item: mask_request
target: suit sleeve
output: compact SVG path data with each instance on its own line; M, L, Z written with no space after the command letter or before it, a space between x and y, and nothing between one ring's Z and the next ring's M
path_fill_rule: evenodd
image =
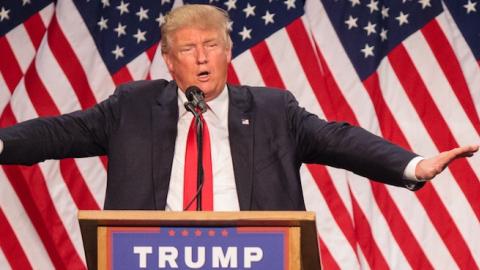
M0 138L3 142L4 146L2 153L0 155L0 164L12 164L31 165L49 159L59 159L73 157L84 157L102 155L108 153L108 141L109 135L115 127L119 113L120 107L118 103L120 91L117 90L114 94L104 101L87 110L74 112L54 117L43 117L26 121L0 130Z
M345 169L373 180L392 185L404 187L413 190L421 188L424 183L407 180L403 179L403 173L409 161L418 156L369 132L362 128L350 125L344 122L327 122L308 112L303 108L299 107L298 103L291 93L287 92L285 96L286 112L290 125L290 129L296 143L297 156L304 163L316 163Z

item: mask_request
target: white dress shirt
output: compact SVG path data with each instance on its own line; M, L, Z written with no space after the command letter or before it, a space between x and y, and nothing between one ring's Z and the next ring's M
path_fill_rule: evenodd
M208 127L210 137L212 164L213 186L213 211L240 211L237 193L229 141L228 120L228 109L229 107L227 86L220 95L213 100L207 102L208 110L203 115ZM185 109L184 104L187 100L184 92L178 89L179 119L177 125L177 135L171 175L166 205L166 210L177 211L183 211L184 172L185 156L187 136L193 115Z

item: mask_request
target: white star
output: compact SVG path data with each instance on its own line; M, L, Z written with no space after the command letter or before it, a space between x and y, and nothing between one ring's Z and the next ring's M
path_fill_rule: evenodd
M389 16L389 14L388 13L390 8L388 8L384 6L382 6L381 15L382 13L382 18L388 18Z
M469 14L471 12L475 12L477 11L475 5L476 7L477 2L471 2L471 0L468 0L468 3L464 5L465 10L466 8L466 13Z
M102 5L103 3L103 8L109 7L110 5L110 4L109 0L101 0Z
M372 24L369 20L367 27L366 25L363 29L366 31L367 31L367 36L369 36L373 33L376 33L375 26L376 28L376 24Z
M31 4L31 0L22 0L22 6L25 6L27 4Z
M287 11L288 10L291 8L296 8L295 5L295 0L285 0L284 3L287 7Z
M117 31L117 36L120 37L122 35L126 35L126 25L123 25L119 22L117 26L114 30L116 33Z
M247 3L247 7L244 9L243 10L244 14L245 13L246 18L248 18L250 16L255 16L255 10L256 6L251 6L250 3Z
M105 29L108 29L108 24L107 26L108 19L103 18L103 15L100 20L100 21L97 22L97 24L100 28L100 32L101 31Z
M236 1L238 0L229 0L223 4L227 6L227 11L230 11L232 9L236 9Z
M172 1L168 0L161 0L161 5L166 4L164 3L169 3Z
M389 31L383 28L381 30L380 36L382 41L388 40L387 39L387 33Z
M8 8L7 10L2 6L1 10L0 11L0 22L4 20L8 20L10 19L9 14L10 10Z
M403 24L407 24L409 23L408 20L409 13L405 14L402 12L401 11L398 17L395 17L395 19L399 21L399 26L402 26Z
M147 14L149 10L150 9L145 9L142 7L140 7L139 11L135 14L139 17L139 21L143 21L141 20L146 19L148 20L149 18L148 14Z
M374 13L372 12L377 11L379 10L378 5L378 1L370 0L370 2L371 3L367 4L367 8L368 6L370 10L370 13Z
M369 56L374 56L373 50L375 46L370 46L367 44L365 44L365 47L360 51L364 54L364 58L367 58Z
M232 31L233 27L233 23L235 22L232 21L228 21L227 26L228 30L231 31Z
M145 34L146 36L147 31L140 31L140 29L137 29L137 33L133 35L137 40L137 44L141 42L142 41L146 41Z
M268 25L270 23L274 24L274 19L272 18L276 15L273 13L269 13L269 11L267 10L264 16L260 17L265 21L265 25Z
M422 9L425 9L427 7L431 7L431 5L430 0L419 0L418 3L420 3L422 5Z
M124 57L124 52L123 54L124 47L119 47L117 44L115 50L111 51L115 56L115 58L116 60L121 57Z
M355 17L355 18L350 15L348 20L344 21L346 22L344 23L348 25L348 29L354 28L358 27L357 23L358 19L358 17Z
M158 14L160 15L154 20L158 22L159 28L165 21L165 19L162 13Z
M130 3L124 3L124 1L122 0L119 6L115 7L120 11L120 15L123 15L123 13L129 13L128 7Z
M357 5L360 5L360 3L361 5L360 0L348 0L351 2L353 8L354 7Z
M242 36L242 41L245 41L247 39L251 39L251 33L252 29L248 29L244 26L242 31L238 33Z

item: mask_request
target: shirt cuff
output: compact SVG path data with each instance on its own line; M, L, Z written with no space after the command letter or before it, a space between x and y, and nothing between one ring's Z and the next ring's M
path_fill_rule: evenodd
M420 182L424 182L427 180L421 179L417 179L416 175L415 174L416 167L420 161L424 160L424 158L419 156L418 156L414 158L407 164L407 165L404 171L403 178L403 179L413 181Z

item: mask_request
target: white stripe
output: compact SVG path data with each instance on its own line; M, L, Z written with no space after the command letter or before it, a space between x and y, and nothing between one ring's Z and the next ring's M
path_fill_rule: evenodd
M4 173L3 169L0 169L0 205L18 240L28 260L32 266L38 269L55 269L51 262L43 244L31 222L21 203L9 181ZM0 264L1 268L4 264ZM13 178L12 181L16 181Z
M12 50L22 72L25 73L33 59L35 55L35 48L23 24L21 24L16 27L7 33L5 36Z
M148 73L151 63L146 53L142 53L130 62L126 66L130 74L133 78L133 80L144 80L146 77Z
M78 210L60 172L60 161L49 160L44 162L38 163L44 177L48 189L49 195L52 199L54 203L55 209L58 214L67 233L67 234L80 257L85 262L83 247L77 215Z
M18 85L15 91L12 95L10 103L13 113L17 121L20 122L34 118L38 116L29 98L25 88L24 80L22 79Z
M71 47L75 53L85 72L90 86L97 101L101 101L107 98L113 91L115 85L101 57L93 40L80 15L72 1L59 1L56 6L57 10L56 15L63 33L72 46Z
M449 41L449 42L453 49L457 59L459 59L460 65L464 75L472 97L476 110L478 116L480 112L480 96L478 93L478 89L480 89L480 66L474 56L472 51L466 42L462 34L457 27L456 24L444 2L442 1L444 8L444 12L436 17L437 22Z
M3 75L0 72L0 115L4 113L3 112L5 108L8 104L11 97L11 93L8 88L4 79Z
M55 5L56 4L52 3L48 5L39 12L39 14L43 22L45 27L47 28L50 23L54 13L55 9Z
M82 176L89 188L96 201L100 208L103 208L105 197L107 178L107 172L104 167L99 157L93 157L89 158L80 158L74 159Z
M2 267L2 269L6 270L10 270L12 269L3 252L1 248L0 251L0 264Z
M62 114L81 109L79 101L72 87L72 86L60 67L47 42L42 44L39 49L35 62L37 73L40 79L44 85L49 95L52 99L60 113Z
M388 76L386 80L381 80L381 88L385 98L387 105L392 111L395 119L410 145L415 152L425 154L429 156L439 153L429 136L419 116L415 113L415 109L406 95L395 74L388 62L383 62L381 69L382 73L378 75L382 78ZM460 220L466 221L474 217L473 211L451 175L448 170L438 176L432 183L437 191L449 213L455 219L455 215L459 215L464 216ZM435 249L440 249L446 246L438 240L438 244L434 245ZM416 227L411 227L413 231ZM430 207L434 209L435 205ZM388 75L384 76L383 72ZM466 217L471 214L470 218Z
M479 136L462 107L446 77L442 76L443 72L423 36L419 32L409 37L404 43L406 49L419 73L426 85L431 97L436 104L452 134L459 145L475 144L480 140ZM469 159L475 173L480 176L480 157Z
M316 212L317 228L319 234L329 250L336 263L339 265L340 269L359 269L359 265L355 253L350 244L336 222L334 218L325 201L310 173L306 167L302 166L300 170L300 173L302 181L302 187L307 210Z
M409 269L411 268L401 249L395 239L390 229L389 225L378 206L376 201L370 184L367 179L351 173L349 177L350 181L349 181L352 193L356 199L359 206L366 219L368 220L370 229L372 233L372 236L384 257L389 267L393 269ZM396 222L393 219L402 217L392 217L392 222Z
M251 53L249 50L247 50L232 60L232 64L239 80L241 84L248 85L254 85L258 86L261 85L265 85L262 76L261 78L261 73L257 66Z
M285 30L280 30L275 33L266 40L266 43L281 77L287 89L291 90L299 102L300 106L306 107L306 110L317 115L322 119L325 119L325 116L306 77L304 72L301 72L303 68L295 51L288 35ZM346 179L346 171L331 168L329 171L335 181L332 181L349 213L352 214L352 207L351 200Z
M371 269L366 259L366 258L361 249L360 246L357 246L357 255L359 258L360 263L361 267L362 270L367 270Z

